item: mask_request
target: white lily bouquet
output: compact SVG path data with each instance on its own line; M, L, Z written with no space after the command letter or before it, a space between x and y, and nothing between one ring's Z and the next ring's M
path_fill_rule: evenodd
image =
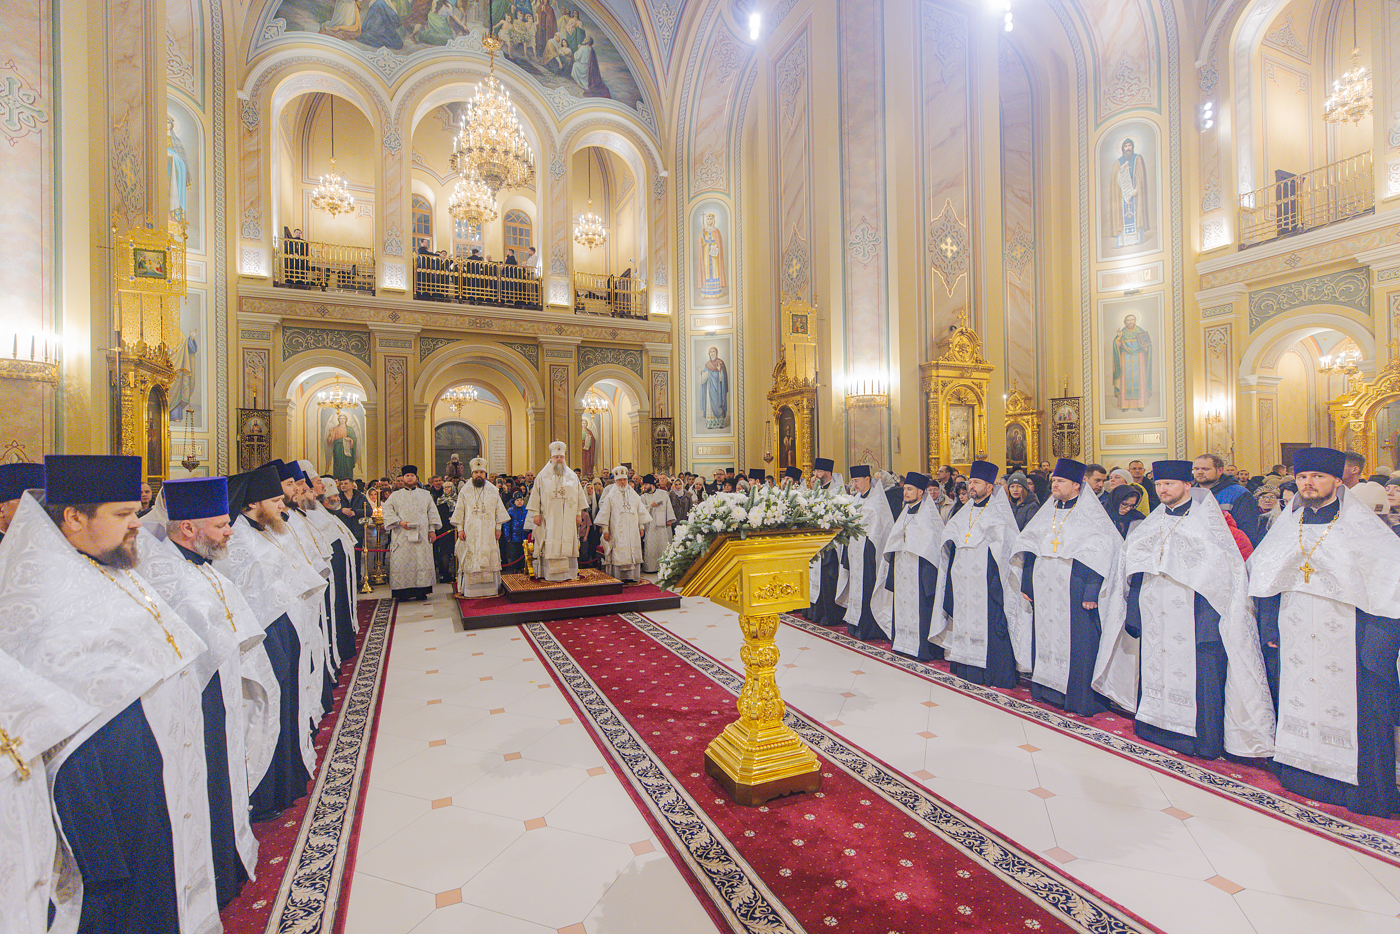
M801 529L838 530L828 548L843 545L864 533L860 506L854 498L843 493L795 487L785 490L756 483L747 493L719 493L694 506L684 523L675 526L673 540L660 560L659 581L663 587L675 586L697 559L706 553L714 539L724 534L737 534L745 538L749 532Z

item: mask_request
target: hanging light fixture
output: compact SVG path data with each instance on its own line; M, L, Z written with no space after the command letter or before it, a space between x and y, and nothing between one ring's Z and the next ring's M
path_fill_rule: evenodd
M314 208L326 211L334 217L340 214L351 212L354 208L354 199L349 190L348 183L345 178L337 173L335 167L335 97L331 94L331 156L329 173L320 176L318 186L314 191L312 197L312 204Z
M490 72L484 84L478 84L473 98L467 102L454 142L449 164L460 176L466 179L473 168L494 197L503 188L521 188L534 178L534 157L507 89L494 75L494 58L503 45L494 35L495 21L481 43L490 56Z
M459 177L449 198L448 209L451 216L456 220L472 224L482 224L495 220L498 215L497 201L489 188L473 168L467 177Z
M442 398L447 402L447 406L454 415L459 414L468 405L478 400L478 392L472 384L454 387L445 392Z
M1356 4L1353 0L1353 49L1351 55L1351 66L1334 84L1333 92L1326 100L1324 107L1324 117L1327 122L1337 124L1349 122L1355 124L1372 112L1373 101L1372 78L1365 68L1359 65L1359 46L1357 42L1357 21Z
M589 187L588 211L579 217L574 231L573 240L586 248L591 249L601 246L606 242L607 234L601 218L592 211L591 190L591 169L593 160L591 152L588 156Z
M340 374L337 372L333 386L328 389L319 391L316 398L318 408L324 409L328 408L338 412L343 409L357 407L361 404L358 396L352 389L348 389L342 385Z
M585 396L584 405L584 411L586 415L599 415L609 411L609 400L605 397L597 394L594 390L590 388Z

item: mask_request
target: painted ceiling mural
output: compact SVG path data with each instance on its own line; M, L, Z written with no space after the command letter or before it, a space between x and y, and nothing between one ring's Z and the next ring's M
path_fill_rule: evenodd
M411 60L447 50L480 51L480 40L491 30L503 44L503 56L543 87L547 98L563 97L578 104L591 100L611 100L637 110L646 109L641 88L624 53L606 29L575 0L273 0L265 10L250 52L250 59L280 43L308 40L345 46L392 83L408 68ZM648 49L644 35L638 47Z

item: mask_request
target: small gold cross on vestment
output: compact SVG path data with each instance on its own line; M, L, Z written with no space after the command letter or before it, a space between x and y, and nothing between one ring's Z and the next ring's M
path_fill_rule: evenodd
M1309 562L1305 561L1305 563L1298 568L1304 574L1304 584L1309 583L1311 574L1316 570Z
M11 737L4 729L0 727L0 754L8 755L14 762L18 776L22 781L30 776L30 769L19 753L19 747L23 741L20 736Z

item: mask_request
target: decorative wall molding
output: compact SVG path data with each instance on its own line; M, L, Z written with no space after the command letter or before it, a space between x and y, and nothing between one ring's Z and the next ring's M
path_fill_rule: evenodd
M272 338L272 331L242 329L240 332L240 340L245 341L258 341L271 342Z
M938 273L949 295L952 295L955 284L968 270L967 229L952 206L951 200L947 200L938 216L930 223L927 234L927 248L932 269Z
M503 346L515 351L525 357L536 370L539 366L539 354L540 348L538 344L518 342L503 342Z
M282 330L282 360L286 361L298 353L317 350L335 350L357 358L369 368L372 358L369 332L334 328L324 328L283 325Z
M419 337L419 357L420 363L433 353L442 348L458 342L459 338L453 338L433 337L430 336L426 337Z
M640 380L643 376L643 357L641 352L637 350L609 347L598 347L586 345L580 345L577 350L578 367L580 374L599 365L621 366L635 373Z
M1370 275L1367 267L1356 268L1253 291L1249 295L1249 325L1251 332L1272 318L1297 308L1322 304L1343 306L1368 314L1371 309Z
M1200 309L1201 318L1206 319L1233 316L1234 312L1234 305L1228 303Z
M573 360L575 355L573 349L546 348L544 355L547 359L558 359Z

